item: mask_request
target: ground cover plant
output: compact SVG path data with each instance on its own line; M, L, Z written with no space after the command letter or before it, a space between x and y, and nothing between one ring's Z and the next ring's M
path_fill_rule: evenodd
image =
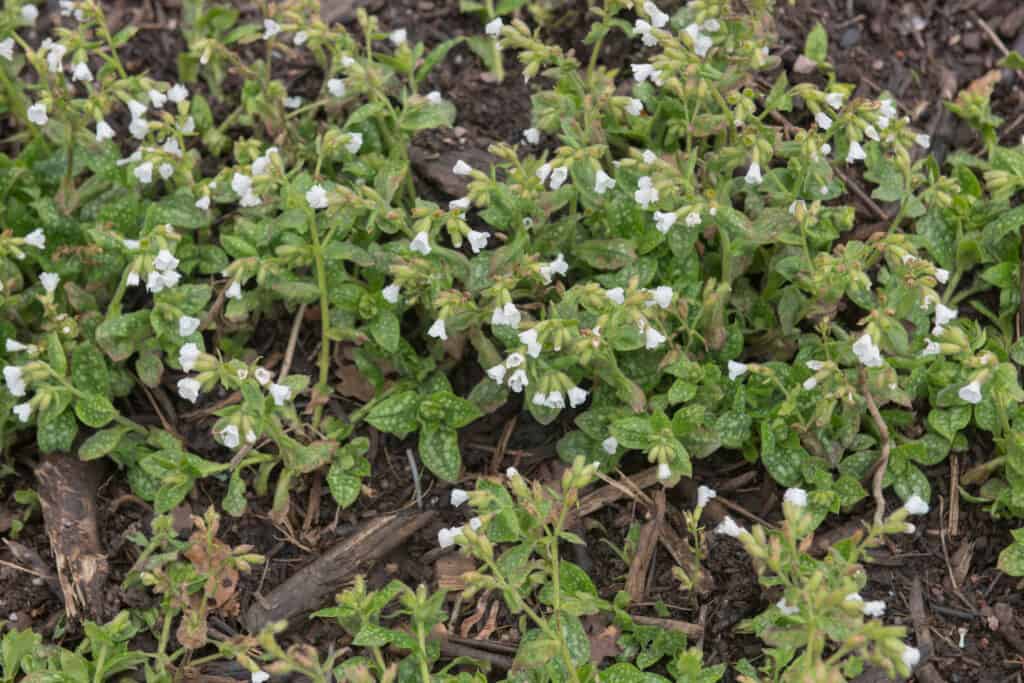
M779 49L774 1L589 2L581 51L554 40L558 9L538 1L461 2L474 34L425 43L361 7L343 24L325 22L319 2L291 0L248 8L185 0L169 79L124 60L139 26L114 29L99 0L63 1L52 18L33 3L7 0L0 15L0 68L5 122L0 280L3 381L0 421L10 563L64 602L46 629L5 619L0 661L2 680L183 680L197 676L330 681L842 681L864 676L935 678L934 643L917 607L896 621L869 582L882 553L913 537L941 557L961 606L1013 644L1013 617L968 600L946 545L946 505L968 506L1012 529L1024 512L1021 301L1024 147L1006 143L993 104L994 76L954 94L944 108L974 134L974 144L932 155L932 138L887 91L868 97L837 75L826 26L815 23L800 44ZM466 54L479 60L491 86L529 88L529 125L470 160L445 156L442 189L424 186L420 141L454 129L460 108L437 84L437 71ZM709 657L707 607L716 604L716 557L731 556L756 596L726 627L749 647ZM719 465L758 474L771 497L754 513L703 482ZM384 558L411 538L431 537L435 575L399 570ZM120 492L106 510L128 505L145 512L131 528L108 534L97 523L96 498L113 481ZM1007 586L1024 574L1024 536L1019 530L993 550ZM612 531L593 514L624 498L647 512ZM517 423L547 436L546 457L508 450ZM244 538L249 520L262 519L282 539L263 547ZM501 432L488 461L472 456L468 434ZM270 568L285 545L308 552L301 566ZM380 506L388 476L400 479L406 500ZM598 545L622 576L605 577L591 565ZM659 551L672 583L651 601ZM25 529L44 530L52 565L25 538ZM676 602L705 606L692 622L672 613ZM1024 70L1024 57L1005 48L1004 71ZM799 52L797 73L781 68L783 51ZM109 564L102 546L115 544L127 561ZM865 229L864 206L885 218Z

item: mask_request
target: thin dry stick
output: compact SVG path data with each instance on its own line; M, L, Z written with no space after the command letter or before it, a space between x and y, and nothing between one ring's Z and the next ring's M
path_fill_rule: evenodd
M29 568L23 567L14 563L2 560L0 560L0 566L5 566L15 570L23 572L45 580L52 578L44 575Z
M860 186L857 182L849 177L841 170L836 167L835 171L848 187L863 201L864 201L880 220L887 221L892 219Z
M421 488L419 472L412 449L407 449L406 453L410 466L415 490L417 507L421 509L423 508L422 501L423 496Z
M297 338L306 309L306 304L300 304L291 328L283 362L278 377L278 381L282 381L287 375L290 369L294 355L297 342Z
M950 508L948 518L949 535L953 537L957 536L959 532L959 476L958 457L956 453L952 453L950 460Z
M972 11L971 16L978 24L1001 53L1004 57L1009 55L1009 51L1005 44L987 22L979 15L976 12Z
M869 412L879 432L882 441L881 448L881 453L875 467L872 484L873 495L876 505L874 520L876 525L881 526L884 518L886 505L883 493L883 481L889 459L891 444L889 431L887 425L881 415L867 385L867 378L866 373L862 367L860 373L862 392L865 398Z

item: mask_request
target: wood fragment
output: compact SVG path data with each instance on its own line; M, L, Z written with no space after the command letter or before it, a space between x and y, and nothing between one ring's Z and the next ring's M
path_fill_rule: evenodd
M459 657L464 657L489 663L492 667L505 671L511 670L513 663L513 659L505 655L487 651L480 648L445 638L440 641L440 648L442 657L452 659Z
M924 603L922 583L920 577L915 576L912 583L909 598L909 609L915 632L917 648L921 651L921 659L914 671L914 675L920 683L945 683L944 679L938 672L933 664L927 660L934 654L934 645L929 626Z
M453 553L442 556L435 561L435 573L438 589L450 592L459 592L465 589L466 585L464 574L476 570L476 564L473 559L459 553Z
M359 569L377 561L402 544L411 536L436 518L436 511L425 511L412 514L397 513L379 516L369 520L351 535L329 549L312 563L301 569L259 601L254 602L246 613L244 621L250 632L257 632L269 623L290 618L318 608L346 581L353 577Z
M652 519L645 523L640 532L636 553L631 564L625 585L625 590L630 596L633 603L642 601L646 592L647 573L657 547L661 528L664 522L666 505L664 488L655 493L655 508Z
M72 619L85 618L101 622L105 620L104 608L109 571L107 559L103 552L98 531L96 498L99 485L103 479L103 467L98 461L84 462L65 454L44 455L35 472L39 484L38 489L45 529L56 564L58 578L67 616Z

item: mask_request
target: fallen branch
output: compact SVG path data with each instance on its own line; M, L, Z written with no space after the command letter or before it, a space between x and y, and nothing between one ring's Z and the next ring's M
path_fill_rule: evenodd
M305 612L315 610L345 582L355 575L360 568L378 560L402 544L417 531L433 521L437 514L433 510L408 515L399 513L379 516L369 520L349 537L335 545L314 561L294 574L265 597L254 602L247 611L244 621L250 632L257 632L269 623L290 618Z
M96 462L84 462L64 454L45 455L35 471L39 484L38 490L46 532L56 564L57 576L67 615L71 619L86 618L97 621L103 621L109 570L106 556L103 552L98 531L96 498L99 485L102 480L102 466Z

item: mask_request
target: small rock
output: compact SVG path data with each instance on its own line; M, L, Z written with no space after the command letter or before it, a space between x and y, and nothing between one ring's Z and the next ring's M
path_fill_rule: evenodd
M853 25L844 30L840 37L840 46L844 49L848 49L857 45L860 41L862 31L859 25Z
M973 31L963 34L962 43L965 49L972 51L976 51L982 46L982 38L980 32L976 31Z

